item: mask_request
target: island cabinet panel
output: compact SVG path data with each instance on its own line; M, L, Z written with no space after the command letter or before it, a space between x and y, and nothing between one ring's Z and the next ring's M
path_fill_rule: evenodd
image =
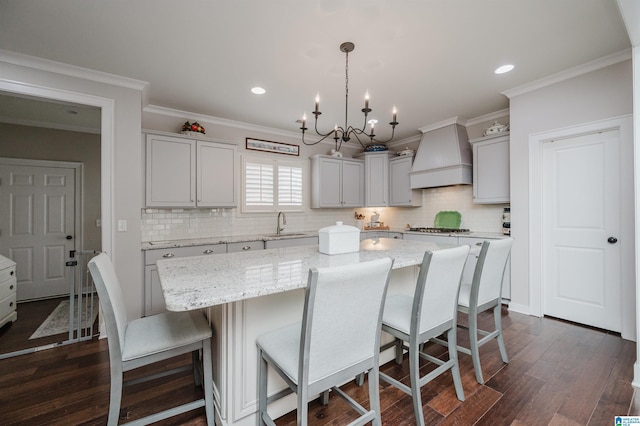
M213 141L199 140L176 136L153 134L146 134L146 207L181 207L185 208L206 207L237 207L236 191L237 172L237 149L235 145Z
M336 208L359 207L364 206L364 161L355 159L348 159L319 155L311 156L311 208Z
M487 204L496 203L508 203L510 199L509 138L508 133L497 136L485 137L471 140L473 155L473 199L474 203L483 203Z

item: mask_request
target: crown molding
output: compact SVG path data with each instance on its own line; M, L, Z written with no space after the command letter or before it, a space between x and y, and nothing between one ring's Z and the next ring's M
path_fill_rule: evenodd
M477 117L467 120L467 126L470 126L498 119L509 115L510 112L509 107L501 110L490 113Z
M183 121L186 117L190 120L205 122L225 127L236 128L279 136L295 138L300 138L300 133L289 131L238 121L196 113L154 105L148 105L143 108L143 112L178 118ZM324 140L323 144L335 145L333 141L328 142ZM320 138L308 138L315 142Z
M143 81L82 67L63 63L2 49L0 49L0 61L14 65L26 67L59 74L112 85L140 91L143 91L150 83Z
M586 63L563 71L534 81L505 91L501 93L511 99L511 98L540 89L590 72L594 71L631 59L631 49L626 49Z
M423 133L434 130L454 124L458 124L466 127L467 123L466 119L457 116L451 118L422 127L418 129Z

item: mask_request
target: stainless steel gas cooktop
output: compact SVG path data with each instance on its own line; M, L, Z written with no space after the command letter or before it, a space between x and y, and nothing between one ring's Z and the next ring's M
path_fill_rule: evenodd
M431 233L469 233L470 231L469 229L453 228L444 228L422 227L412 227L407 230L414 232Z

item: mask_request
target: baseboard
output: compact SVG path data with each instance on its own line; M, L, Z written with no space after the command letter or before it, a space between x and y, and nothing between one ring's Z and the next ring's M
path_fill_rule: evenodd
M514 312L523 314L527 315L531 315L530 308L528 305L517 304L512 302L509 302L508 306L508 310Z

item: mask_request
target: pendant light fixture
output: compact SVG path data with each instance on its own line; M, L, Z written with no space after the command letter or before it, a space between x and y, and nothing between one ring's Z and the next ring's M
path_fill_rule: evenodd
M348 124L348 86L349 82L348 65L348 54L354 50L355 46L353 42L345 42L340 45L340 51L345 52L345 112L344 127L336 125L331 131L324 133L318 131L318 116L322 114L319 110L319 93L316 97L314 110L313 113L315 117L314 129L317 135L321 136L320 140L313 142L309 142L305 141L306 121L306 114L301 118L302 125L300 128L302 131L302 142L306 145L314 145L323 141L330 136L334 139L336 146L336 150L339 151L343 142L348 143L353 136L358 141L363 148L367 148L359 137L368 138L371 144L376 143L383 144L393 139L396 125L398 125L396 108L394 107L392 113L392 121L388 124L392 126L392 133L389 139L382 141L375 138L374 128L376 120L367 120L368 115L372 110L369 106L369 96L368 91L365 96L364 107L361 111L364 115L364 122L361 128L355 127ZM371 126L368 135L366 132L367 123Z

